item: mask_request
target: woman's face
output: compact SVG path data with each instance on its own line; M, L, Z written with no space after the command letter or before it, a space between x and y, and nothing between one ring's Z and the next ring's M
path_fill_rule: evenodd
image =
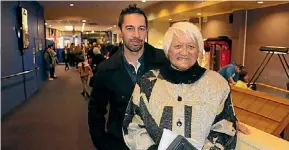
M182 35L178 37L174 36L173 39L172 43L168 51L168 57L172 65L181 71L184 71L188 69L194 65L196 63L198 56L199 49L196 41L193 41L191 38L184 34L182 34Z

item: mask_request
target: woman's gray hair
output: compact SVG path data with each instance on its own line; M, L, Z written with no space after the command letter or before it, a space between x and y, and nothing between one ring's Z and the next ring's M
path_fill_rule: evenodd
M197 26L196 27L193 23L187 22L179 22L175 23L169 28L164 37L163 44L163 48L166 55L168 54L168 51L172 43L173 39L174 36L178 37L182 35L182 34L186 34L189 37L195 42L197 43L198 47L198 58L202 58L202 54L204 47L203 38L201 33Z

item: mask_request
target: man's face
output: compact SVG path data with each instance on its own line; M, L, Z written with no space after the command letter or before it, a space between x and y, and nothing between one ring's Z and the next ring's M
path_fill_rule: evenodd
M123 40L124 45L124 49L133 52L137 52L144 49L144 45L145 39L147 36L147 29L146 25L145 18L143 15L139 14L128 14L124 16L124 20L121 28L119 31L121 36Z

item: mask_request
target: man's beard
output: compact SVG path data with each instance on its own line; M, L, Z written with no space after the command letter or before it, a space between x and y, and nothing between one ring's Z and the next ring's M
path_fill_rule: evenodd
M138 52L143 48L143 44L142 41L140 41L140 45L138 47L134 47L133 45L128 42L124 42L124 45L129 51L134 52Z

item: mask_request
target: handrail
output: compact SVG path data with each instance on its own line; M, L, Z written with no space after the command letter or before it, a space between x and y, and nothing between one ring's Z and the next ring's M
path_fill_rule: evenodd
M10 78L22 75L27 74L31 72L33 72L39 70L39 67L37 66L36 65L35 69L29 70L23 72L17 73L10 75L2 77L1 76L1 80Z

